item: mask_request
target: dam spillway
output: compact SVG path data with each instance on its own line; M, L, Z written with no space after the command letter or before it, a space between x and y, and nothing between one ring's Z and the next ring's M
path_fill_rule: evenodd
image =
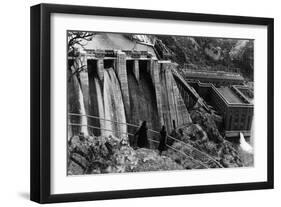
M183 97L174 78L171 70L177 66L169 61L164 61L157 59L156 55L148 49L144 50L108 50L92 48L89 47L76 58L69 59L69 65L78 67L84 66L82 70L68 81L68 94L76 94L80 99L80 103L76 103L73 98L68 102L74 106L68 107L68 113L85 113L89 116L86 123L95 128L88 128L89 133L98 136L107 136L112 135L116 137L123 137L128 132L132 134L137 130L123 123L130 123L136 125L140 125L142 121L147 121L148 128L159 131L162 125L166 126L168 133L171 133L174 127L185 125L191 122L186 102ZM72 127L71 135L85 132L85 128ZM73 121L76 123L85 123L85 119L79 119ZM81 112L81 99L83 97L84 109ZM80 65L74 64L79 59ZM79 89L82 94L79 95ZM91 116L100 118L91 118Z
M160 123L158 115L157 107L157 103L156 96L153 84L150 75L147 71L147 61L142 61L139 68L139 74L134 73L134 67L133 65L135 61L128 61L127 68L128 86L129 90L130 104L130 113L129 117L128 122L138 125L140 125L142 121L147 121L148 128L155 129L160 129Z

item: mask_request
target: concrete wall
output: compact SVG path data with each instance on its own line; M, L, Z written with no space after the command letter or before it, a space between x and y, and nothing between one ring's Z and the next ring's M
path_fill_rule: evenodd
M161 126L164 125L163 113L161 93L160 73L160 65L157 60L154 60L152 59L148 61L148 71L151 75L153 84L154 84L154 88L156 96L157 105L157 109L158 111L160 124Z
M176 67L171 63L160 63L160 71L159 71L161 90L162 113L162 114L164 122L167 128L168 132L171 132L173 129L173 121L175 122L176 126L177 127L191 122L191 119L188 111L175 81L172 74L171 69L172 67Z
M98 97L98 91L100 91L100 89L96 87L99 86L95 83L102 80L100 80L97 78L101 76L98 75L98 66L102 66L101 65L100 63L99 65L97 60L88 60L87 63L88 72L88 76L89 86L88 84L89 92L89 108L88 115L97 116L98 118L100 114L99 101L103 101ZM88 124L92 126L98 127L102 127L100 125L100 121L97 119L93 119L89 118L88 120ZM99 135L101 134L101 131L98 129L91 129L91 132L98 136Z
M130 106L129 93L127 76L126 59L126 55L124 52L118 51L117 56L116 67L115 69L117 74L118 80L119 78L122 93L124 105L125 107L126 116L129 116L130 114Z
M174 129L174 123L176 127L190 123L191 121L187 107L189 100L188 94L181 92L175 80L171 71L175 65L170 62L162 62L152 58L144 59L127 57L126 52L118 51L115 59L104 61L104 57L96 58L88 58L84 55L80 64L87 68L79 73L79 79L81 86L85 106L87 114L99 117L101 110L101 90L98 86L102 87L104 80L104 67L108 65L113 65L117 77L120 84L127 122L139 125L141 121L146 120L150 128L156 130L160 130L161 126L165 125L169 134ZM88 123L93 126L100 127L100 120L88 118ZM93 129L92 132L97 135L100 135L100 130ZM128 130L132 133L132 129Z

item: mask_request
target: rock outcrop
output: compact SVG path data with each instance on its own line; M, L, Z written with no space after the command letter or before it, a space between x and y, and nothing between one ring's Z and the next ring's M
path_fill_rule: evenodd
M159 156L158 151L152 149L140 148L135 150L131 147L129 145L126 139L119 139L112 136L106 137L95 137L73 136L68 143L68 175L94 174L105 173L139 172L147 171L180 170L184 168L167 156Z
M222 166L227 168L236 167L240 167L244 166L243 161L240 156L240 152L237 150L233 144L227 141L221 136L211 115L200 108L201 109L195 109L190 112L191 117L193 121L193 124L183 128L181 133L179 133L177 137L182 141L173 143L172 147L178 150L182 151L193 159L201 162L206 163L207 167L212 168L218 167L214 162L210 162L206 161L208 155L217 162ZM172 150L166 150L165 155L170 157L186 169L202 168L202 165L189 162L186 162L186 156L180 154ZM207 156L190 149L189 145L207 154ZM182 142L183 142L187 144L186 146Z
M215 122L211 114L207 113L204 109L200 108L190 111L190 115L192 120L194 124L197 124L201 126L207 134L209 139L210 140L214 142L219 143L223 141L223 139L218 130Z

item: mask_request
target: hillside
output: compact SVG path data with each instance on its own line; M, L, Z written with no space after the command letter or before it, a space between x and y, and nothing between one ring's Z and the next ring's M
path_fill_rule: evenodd
M170 57L173 61L178 63L181 68L197 69L237 71L237 69L241 72L246 79L253 80L253 73L254 69L253 64L253 40L226 39L220 38L196 37L170 36L159 36L158 34L157 39L159 40L159 44L162 44L166 47L170 54Z

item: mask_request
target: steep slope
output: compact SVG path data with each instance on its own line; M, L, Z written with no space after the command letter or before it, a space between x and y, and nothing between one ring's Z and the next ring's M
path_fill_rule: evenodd
M237 68L239 68L241 73L248 79L252 80L253 76L253 40L244 40L234 39L220 38L198 37L170 36L164 36L158 35L157 38L169 49L171 58L173 61L178 63L181 68L186 67L190 69L223 70L232 71L236 71Z

